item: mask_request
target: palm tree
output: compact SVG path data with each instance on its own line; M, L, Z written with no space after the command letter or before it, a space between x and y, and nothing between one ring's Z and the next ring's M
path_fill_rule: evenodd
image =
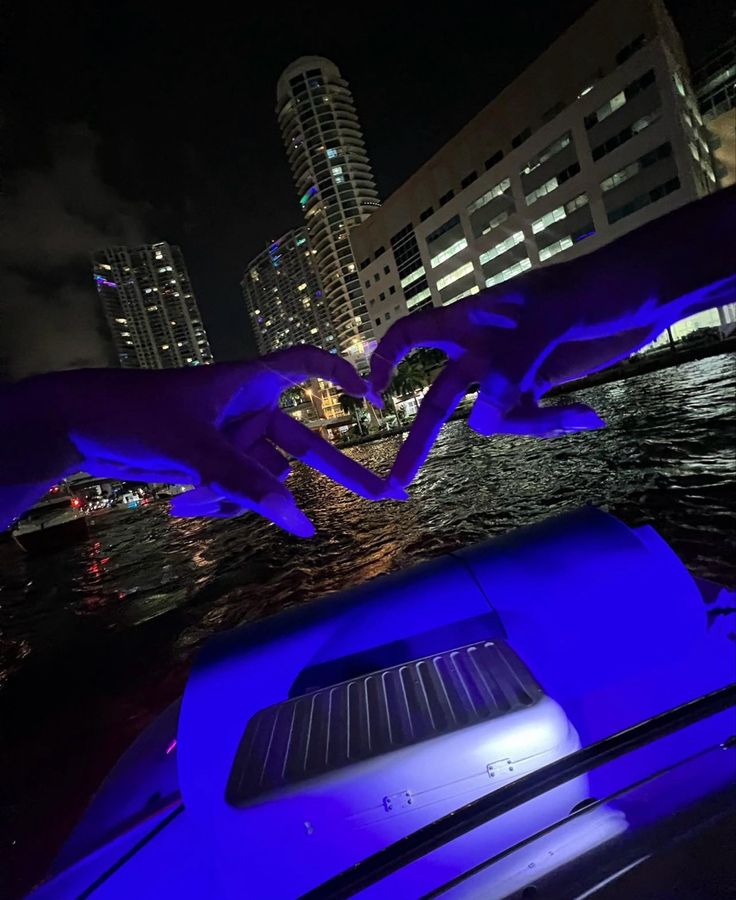
M341 408L346 415L352 415L356 422L360 435L364 434L362 424L360 413L364 406L364 402L361 398L357 398L345 393L341 393L337 396Z
M414 354L399 365L396 373L392 382L392 388L397 394L402 395L411 393L418 407L418 392L429 384L429 376L421 358Z

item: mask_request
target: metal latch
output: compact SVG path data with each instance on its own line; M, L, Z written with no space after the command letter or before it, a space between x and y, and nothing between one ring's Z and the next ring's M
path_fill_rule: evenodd
M391 812L412 807L413 800L411 792L407 790L392 795L384 796L383 801L383 805L386 812Z
M486 765L487 772L490 778L494 778L514 771L514 762L510 759L502 759Z

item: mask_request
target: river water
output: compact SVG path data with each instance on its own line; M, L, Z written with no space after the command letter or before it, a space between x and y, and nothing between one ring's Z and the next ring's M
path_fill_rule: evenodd
M0 867L11 875L10 896L42 875L55 846L79 815L90 793L128 742L181 690L193 652L213 633L560 512L592 502L633 525L652 523L696 574L736 586L736 357L723 355L579 392L556 402L582 401L591 404L608 421L608 429L546 441L505 437L482 439L461 422L447 424L405 502L368 503L303 467L294 471L289 484L318 529L317 539L298 541L252 516L231 520L174 520L162 504L98 521L87 542L49 557L27 558L6 543L0 547L0 765L9 783L0 820ZM355 458L382 474L388 470L402 438L393 437L349 450Z

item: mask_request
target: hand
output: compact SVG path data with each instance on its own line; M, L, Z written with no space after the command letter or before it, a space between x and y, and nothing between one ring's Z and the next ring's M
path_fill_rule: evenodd
M734 301L736 264L731 241L736 230L736 189L731 187L673 212L584 257L531 271L525 275L447 307L420 312L399 320L385 335L371 359L371 398L375 400L390 382L393 369L407 353L419 346L440 348L450 359L430 388L394 466L391 477L400 485L407 485L418 471L441 427L470 388L477 384L479 394L467 423L480 434L506 433L547 437L606 425L596 412L583 404L542 408L537 401L550 388L613 365L652 341L670 324L699 311Z
M78 370L35 377L10 387L3 410L20 441L14 443L7 466L0 466L0 483L10 486L37 483L40 493L57 479L80 470L95 476L129 480L197 485L195 490L177 496L171 504L174 515L234 516L250 508L298 536L311 536L315 530L283 483L291 467L282 450L368 499L403 495L279 409L278 400L284 390L314 376L334 383L353 396L364 396L367 387L348 362L317 348L301 345L249 363L166 370Z

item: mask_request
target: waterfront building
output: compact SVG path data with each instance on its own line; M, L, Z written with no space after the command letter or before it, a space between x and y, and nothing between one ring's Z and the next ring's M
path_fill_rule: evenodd
M248 263L241 285L256 342L261 355L298 344L312 344L331 351L335 349L334 331L327 310L321 284L317 274L306 228L299 228L283 234Z
M591 251L662 214L712 191L716 184L706 132L693 90L681 40L661 0L600 0L411 177L366 221L352 229L350 236L373 327L379 339L398 318L422 309L448 305L485 287L500 284L536 266L553 264ZM698 328L720 324L716 309L672 326L676 337Z
M349 238L351 228L363 221L380 205L362 133L349 87L334 63L322 57L308 56L296 60L282 73L277 86L277 115L296 190L309 232L314 264L323 288L327 311L334 329L335 341L338 351L362 368L372 348L374 336Z
M180 248L163 242L133 248L114 246L94 252L92 258L94 280L121 367L126 368L167 368L212 363L213 359L206 333Z
M312 344L333 353L337 349L334 331L317 271L307 229L303 227L287 232L268 246L248 263L241 284L243 294L260 356L299 344ZM297 418L312 419L330 419L343 416L337 391L318 379L312 379L305 388L299 401L293 397L286 399Z

